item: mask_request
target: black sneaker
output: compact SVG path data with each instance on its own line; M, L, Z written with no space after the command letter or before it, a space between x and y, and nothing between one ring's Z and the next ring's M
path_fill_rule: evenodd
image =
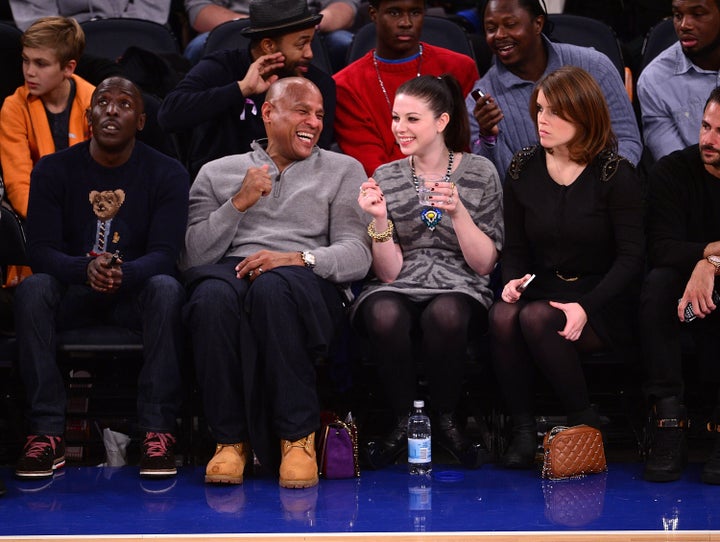
M21 478L42 478L52 476L55 469L62 468L65 464L65 446L62 437L45 435L29 435L23 449L23 453L16 466L15 475Z
M652 428L652 443L648 453L643 475L645 480L655 482L665 482L674 481L680 478L688 460L687 441L685 429L687 424L686 410L675 396L659 400L654 409L654 416L651 420Z
M174 447L176 440L172 434L168 433L147 432L145 437L142 455L140 462L140 477L159 478L173 476L177 474L177 469L175 464Z
M710 456L703 469L701 477L702 481L707 484L720 485L720 427L714 423L708 423L708 430L715 432L713 449Z

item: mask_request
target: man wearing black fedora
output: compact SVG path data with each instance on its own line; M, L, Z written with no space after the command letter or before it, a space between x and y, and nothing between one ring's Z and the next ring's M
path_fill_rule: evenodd
M325 126L319 140L319 146L328 149L332 144L335 103L335 85L332 77L311 63L313 56L311 45L316 27L323 16L310 12L306 0L250 0L250 24L241 31L251 41L247 49L219 51L202 59L164 100L158 116L161 126L168 132L192 131L187 144L187 164L193 178L203 164L220 157L249 151L253 140L265 137L265 130L260 113L267 89L278 77L301 76L310 80L320 89L325 105Z

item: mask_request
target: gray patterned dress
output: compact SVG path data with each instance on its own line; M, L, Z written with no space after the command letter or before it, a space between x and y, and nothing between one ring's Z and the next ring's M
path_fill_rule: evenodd
M354 305L353 316L364 299L373 293L381 291L393 291L402 293L414 301L423 302L437 295L451 291L467 294L487 309L493 301L493 294L489 286L489 276L477 274L465 261L450 218L446 213L434 231L430 231L420 219L421 209L413 183L408 159L404 158L379 167L372 176L383 191L387 204L389 217L395 225L394 241L400 244L403 254L403 265L394 283L385 284L374 278L367 282ZM502 187L496 170L490 161L477 155L463 153L460 163L449 179L456 183L458 194L477 226L494 241L499 252L502 248L503 236Z

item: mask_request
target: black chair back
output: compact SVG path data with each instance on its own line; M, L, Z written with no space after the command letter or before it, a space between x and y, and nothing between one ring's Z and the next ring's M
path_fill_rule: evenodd
M4 197L4 185L2 179L0 179L0 266L17 265L27 265L26 244L26 238L23 226L23 221Z
M462 27L447 18L431 16L425 16L420 37L421 41L466 55L475 60L475 54L470 39ZM347 65L359 59L376 46L376 30L375 23L370 22L357 31L348 52Z
M670 17L659 22L649 30L645 38L642 49L642 54L641 71L660 53L678 41L673 22Z
M24 84L24 78L22 72L22 61L21 56L22 52L21 39L22 33L16 26L6 23L0 22L0 64L3 76L0 82L0 104L5 97L14 93L17 88Z
M85 54L106 59L117 60L131 45L160 54L165 53L171 53L180 54L180 47L173 33L165 26L149 21L130 18L107 18L88 21L81 23L86 39Z
M554 25L550 37L553 41L587 47L591 47L605 54L611 60L618 70L622 79L625 80L625 63L620 45L614 30L606 24L598 20L582 16L566 14L548 14L548 20Z

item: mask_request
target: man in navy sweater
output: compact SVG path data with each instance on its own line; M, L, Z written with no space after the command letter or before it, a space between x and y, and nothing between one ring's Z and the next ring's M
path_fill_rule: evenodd
M93 94L88 116L92 139L44 158L33 169L27 223L29 257L33 273L16 291L15 312L20 374L26 389L29 412L29 434L15 473L22 478L52 477L54 470L64 465L65 387L56 363L56 331L103 323L125 326L143 333L144 358L138 381L138 423L145 436L140 466L141 477L164 477L176 474L173 431L181 399L180 359L182 348L181 308L186 295L174 275L187 221L189 180L186 170L176 161L135 140L137 131L142 130L146 119L140 91L127 79L112 77L101 82Z

